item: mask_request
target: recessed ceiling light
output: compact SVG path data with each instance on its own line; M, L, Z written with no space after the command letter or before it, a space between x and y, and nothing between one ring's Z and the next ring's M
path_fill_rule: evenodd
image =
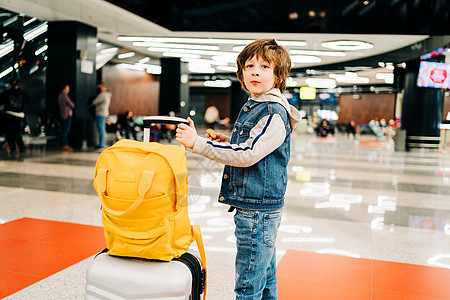
M151 60L150 59L149 57L145 57L141 59L140 58L139 63L143 63L141 64L146 63Z
M210 56L216 56L218 55L223 56L228 55L237 58L238 54L238 53L234 52L216 51L203 50L187 49L180 49L162 48L158 48L151 47L147 48L147 51L152 52L174 52L181 53L194 54Z
M220 61L208 59L204 59L190 58L185 57L181 58L181 61L192 63L207 63L211 65L222 65L226 66L229 64L226 62Z
M37 26L32 29L26 31L23 35L24 39L28 41L29 41L40 35L44 33L48 30L48 26L47 22L46 22Z
M332 78L341 83L369 83L369 78L365 77L359 77L357 73L349 72L345 72L345 74L330 74L329 77Z
M0 74L0 78L2 78L6 75L10 73L14 70L13 67L8 67L8 68L1 72Z
M343 40L340 40L336 41L330 41L321 43L321 46L327 48L335 50L350 50L348 51L355 50L360 50L369 49L373 48L373 44L367 42L361 41Z
M135 56L135 52L126 52L128 53L123 53L118 55L119 60L120 59L129 58Z
M317 78L309 78L304 81L308 84L309 87L322 88L332 88L336 87L336 83L335 80L331 79Z
M232 72L237 72L237 68L236 67L224 66L222 66L220 65L215 68L218 70Z
M220 62L232 63L236 63L236 59L237 57L221 55L217 55L210 57L214 60L216 60Z
M102 54L109 53L114 53L118 51L119 49L116 47L112 47L114 48L110 48L104 49L100 51Z
M278 41L278 44L284 46L294 47L301 46L306 46L307 44L306 42L300 41ZM245 48L245 45L239 45L241 46L237 46L233 47L233 51L240 52ZM294 54L304 54L302 53L291 53ZM302 50L296 50L299 51L304 51ZM304 50L307 51L309 50Z
M146 68L146 72L150 74L154 74L157 75L161 74L161 70L162 70L161 66L153 65L148 65L150 66Z
M116 39L119 41L140 42L172 43L180 43L211 44L215 45L216 44L243 45L246 45L254 41L254 39L238 39L216 38L191 38L169 37L143 37L135 36L120 36ZM305 46L308 44L304 41L281 40L277 43L284 46Z
M6 55L14 50L14 44L13 40L10 39L0 45L0 58Z
M210 50L220 50L220 46L210 45L205 45L185 44L178 44L164 43L144 42L132 42L133 46L150 47L172 48L179 49L189 49Z
M192 66L190 66L188 67L190 72L197 73L215 73L215 69L213 68L200 68Z
M298 83L291 77L288 77L287 81L286 82L286 86L289 87L296 87Z
M329 51L311 50L290 50L289 53L293 55L310 55L329 56L338 56L342 57L348 55L344 52Z
M43 46L39 49L35 51L35 54L36 56L40 54L48 49L48 45L45 45Z
M23 23L24 28L25 27L32 23L33 22L38 18L34 17L32 18L27 21Z
M189 58L193 58L200 59L201 57L201 55L195 54L191 54L175 52L164 52L163 51L162 56L168 57L172 57Z
M379 72L381 73L376 73L376 78L379 79L384 80L388 79L392 79L394 78L394 74L392 73L387 73Z
M293 55L290 57L292 62L299 63L312 63L321 62L322 60L322 59L316 56L306 55Z
M123 68L135 70L141 71L145 70L145 67L141 65L135 65L123 63L119 63L121 64L118 64L118 66Z
M194 62L189 62L188 64L188 68L192 68L190 67L197 68L201 68L205 69L212 68L210 63L204 62L200 62L196 61Z
M281 40L277 40L277 42L279 45L286 46L307 46L307 42L303 41L289 41Z
M341 83L351 83L355 84L360 83L368 83L370 82L369 78L365 77L361 77L357 76L359 77L340 77L336 78L337 81Z
M144 42L170 43L187 43L210 44L235 44L246 45L252 42L253 40L228 39L196 38L188 38L166 37L149 37L127 36L120 36L116 39L119 41L128 41L133 42L137 41Z
M219 87L226 88L231 86L231 81L229 80L209 80L204 82L204 86L213 87Z

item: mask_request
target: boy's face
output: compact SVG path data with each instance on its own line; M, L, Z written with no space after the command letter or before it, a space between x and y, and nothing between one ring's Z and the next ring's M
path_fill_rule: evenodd
M261 57L256 58L255 56L245 62L244 68L242 73L245 86L250 92L252 96L258 95L266 92L273 88L275 84L274 67L273 63L269 63Z

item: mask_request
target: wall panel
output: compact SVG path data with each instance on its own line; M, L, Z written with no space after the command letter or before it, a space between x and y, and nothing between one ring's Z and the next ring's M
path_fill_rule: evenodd
M383 118L387 121L394 118L395 114L395 93L390 93L388 94L358 94L359 99L354 99L353 94L343 94L339 96L339 111L338 113L339 117L338 124L345 124L353 119L358 124L368 124L370 120L375 119L379 120Z
M121 113L129 109L133 111L135 116L142 115L158 115L159 87L159 82L156 76L140 71L131 70L119 67L117 65L107 64L102 68L102 79L108 88L112 93L112 98L110 108L110 114L113 115Z

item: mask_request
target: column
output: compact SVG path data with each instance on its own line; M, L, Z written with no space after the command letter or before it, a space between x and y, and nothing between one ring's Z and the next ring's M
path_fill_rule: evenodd
M96 91L96 70L95 66L96 56L97 30L96 28L74 21L56 21L49 22L48 35L48 59L46 75L46 79L47 111L51 113L54 117L59 118L59 108L57 98L61 90L61 84L67 84L71 87L69 95L74 102L75 106L69 141L72 146L79 149L87 145L94 145L96 141L92 141L92 133L88 141L88 132L94 130L94 121L89 115L87 107L88 100Z
M230 107L230 122L235 122L242 107L246 102L248 100L249 94L242 89L241 84L239 81L233 81L231 86Z
M160 92L159 97L159 110L158 108L159 115L168 115L172 111L183 118L187 118L189 115L189 79L187 63L181 62L179 58L174 58L170 57L168 58L161 58Z
M417 78L420 62L419 60L406 62L404 81L404 92L402 108L402 129L406 130L406 149L417 148L432 148L436 149L439 147L440 133L439 127L442 119L443 90L435 88L426 88L417 86Z

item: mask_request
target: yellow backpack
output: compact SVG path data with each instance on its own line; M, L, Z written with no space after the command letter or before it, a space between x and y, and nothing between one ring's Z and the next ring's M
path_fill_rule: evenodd
M188 214L188 175L186 159L186 152L176 145L166 145L123 139L103 151L97 159L95 170L94 186L102 204L102 219L108 254L120 256L135 257L168 261L179 257L186 252L192 242L196 239L203 267L206 273L206 260L199 225L191 226Z

